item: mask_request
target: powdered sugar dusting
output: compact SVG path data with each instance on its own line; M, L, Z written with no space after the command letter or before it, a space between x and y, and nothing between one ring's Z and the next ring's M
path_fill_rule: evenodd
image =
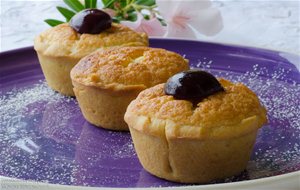
M298 170L300 154L299 148L300 142L300 93L300 84L297 84L296 81L287 81L286 76L290 75L291 70L285 70L284 68L280 68L270 74L265 67L260 68L256 64L252 72L248 72L244 75L236 79L240 81L246 81L246 83L251 89L257 93L262 103L268 109L268 114L269 124L262 129L263 133L257 138L257 145L254 152L254 158L250 163L250 167L255 168L252 172L250 178L255 178L263 176L271 176L275 174L279 174ZM264 75L270 78L261 80L260 75ZM270 134L272 130L276 130L277 134Z
M66 181L62 184L69 184L66 179L71 175L71 169L74 164L67 159L66 154L69 154L70 148L68 149L62 145L54 145L51 139L43 139L40 134L39 129L42 125L42 120L44 111L48 105L64 99L67 103L71 98L66 98L50 89L44 81L40 81L32 86L20 89L13 89L0 96L0 135L0 161L0 174L2 175L25 179L33 179L45 182L51 182ZM56 153L53 157L53 149L55 146L59 149L65 149L65 153ZM65 114L65 118L69 118L69 114Z
M80 109L77 103L76 99L63 96L50 89L44 81L39 81L34 85L19 89L13 89L0 96L0 171L0 175L9 176L17 178L35 180L50 183L83 185L90 186L100 181L104 184L119 184L127 178L115 175L107 179L102 179L107 173L99 173L98 170L103 170L104 165L98 163L102 163L106 160L110 162L109 168L122 168L123 162L127 160L134 165L139 166L131 139L129 133L118 133L97 128L91 125L83 119ZM90 182L90 175L94 178ZM128 177L127 181L132 180Z
M29 114L34 115L36 110L29 110L28 107L27 106L34 103L38 102L47 101L51 102L56 101L62 98L62 96L61 96L50 89L48 88L46 83L42 82L41 82L37 84L32 88L26 89L14 89L8 92L2 96L0 96L0 123L8 128L11 128L11 130L17 130L15 126L19 123L23 116L22 114L19 114L12 118L12 115L15 115L16 112L22 113L23 112L27 112L29 111Z
M208 68L210 68L212 63L214 62L206 57L201 58L203 59L199 59L197 65L196 63L196 68L210 69Z
M152 176L143 170L136 156L129 133L114 132L96 128L83 119L77 101L73 98L67 98L51 90L44 81L39 81L34 85L19 89L13 89L0 95L0 175L60 184L71 184L89 186L131 187L136 184L149 187L170 186L178 186L178 184L158 179ZM291 69L281 68L271 71L267 68L255 65L245 73L231 71L231 66L222 65L222 70L214 67L215 61L203 56L195 66L209 71L218 76L223 77L235 82L242 82L257 93L263 105L267 108L269 123L260 130L251 160L246 171L239 175L224 180L216 181L214 183L238 181L272 176L293 171L299 170L300 166L300 117L299 100L300 88L299 81L295 81L288 77L292 73Z

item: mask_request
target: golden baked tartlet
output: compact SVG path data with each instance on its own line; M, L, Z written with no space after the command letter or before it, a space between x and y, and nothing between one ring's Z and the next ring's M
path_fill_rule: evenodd
M169 77L178 72L189 69L188 61L178 54L162 49L143 47L117 47L108 49L97 51L82 59L71 71L71 77L73 84L75 94L84 117L91 123L97 126L113 130L128 130L128 127L124 120L124 114L129 103L137 96L140 91L160 83L166 82Z
M98 34L79 33L72 28L68 22L49 29L43 32L35 38L34 47L38 55L39 60L48 85L53 89L65 95L73 96L74 94L72 88L73 88L70 77L70 70L78 63L80 59L96 50L119 46L148 46L148 36L144 33L138 33L125 26L118 24L112 24L112 26Z
M144 168L153 175L172 181L188 183L206 183L216 179L220 179L238 174L246 168L256 137L257 131L266 121L266 111L255 94L243 84L235 84L223 79L218 79L224 90L211 95L196 103L192 101L175 99L172 95L166 95L164 88L166 84L160 84L141 92L135 100L130 103L125 114L125 120L128 124L135 148L139 159Z

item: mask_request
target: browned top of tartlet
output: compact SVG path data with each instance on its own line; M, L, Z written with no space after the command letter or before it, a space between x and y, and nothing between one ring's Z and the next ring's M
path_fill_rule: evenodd
M144 33L138 33L123 25L119 24L112 24L112 27L104 31L99 34L79 34L67 23L53 27L43 32L35 38L34 47L36 51L43 54L47 56L62 57L66 56L74 58L81 58L91 53L100 48L105 48L119 46L148 46L148 36Z
M160 83L166 82L169 77L179 72L189 69L188 61L178 54L173 52L162 49L145 47L117 47L104 50L97 51L84 58L72 69L71 74L72 81L88 86L98 87L104 89L120 90L133 89L137 89L142 90Z
M225 139L243 135L258 129L267 121L265 108L261 105L256 94L244 85L240 83L235 84L225 79L218 79L225 90L224 92L219 92L206 98L198 103L196 106L191 102L187 100L176 100L172 96L164 94L164 84L160 84L141 92L137 98L130 104L125 115L125 120L129 126L141 131L155 135L167 135L167 137L196 138L204 138Z

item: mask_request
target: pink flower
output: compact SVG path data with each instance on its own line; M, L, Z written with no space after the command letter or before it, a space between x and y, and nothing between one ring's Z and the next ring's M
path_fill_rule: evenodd
M166 32L166 27L162 26L160 22L157 18L154 17L149 20L144 19L142 15L140 14L138 14L138 16L137 21L133 22L129 21L121 21L121 24L125 25L129 27L138 32L144 32L148 34L150 36L163 36Z
M209 36L213 35L219 32L223 27L221 14L216 8L212 8L210 0L187 0L183 1L175 0L156 0L160 13L165 20L167 24L167 31L165 35L167 37L174 37L191 38L196 37L200 33Z

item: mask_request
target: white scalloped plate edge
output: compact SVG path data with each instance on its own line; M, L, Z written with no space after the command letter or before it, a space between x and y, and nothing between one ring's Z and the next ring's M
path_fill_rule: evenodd
M300 171L295 171L297 172L293 172L281 175L245 181L230 183L217 184L201 185L190 186L176 187L150 188L127 188L125 189L142 190L154 189L165 190L185 190L189 189L194 190L209 190L213 189L228 190L240 189L251 190L257 189L264 190L270 189L275 190L275 189L286 190L300 190ZM19 189L26 190L24 189L55 190L71 190L69 189L76 190L110 190L121 189L119 188L93 187L73 186L53 184L31 181L29 181L12 178L0 176L0 190L12 190Z

